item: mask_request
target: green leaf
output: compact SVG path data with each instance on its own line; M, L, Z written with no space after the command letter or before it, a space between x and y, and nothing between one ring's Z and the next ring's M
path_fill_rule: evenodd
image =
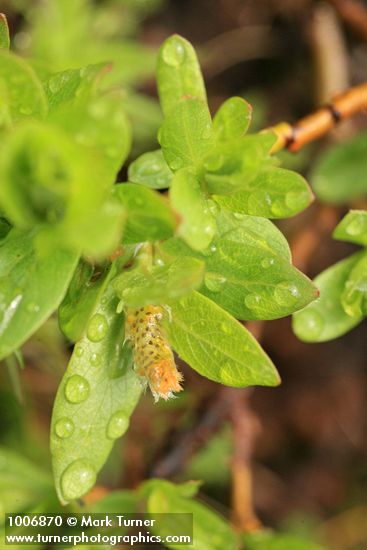
M44 117L47 111L47 100L41 83L38 79L32 68L22 59L12 53L5 50L0 50L0 91L2 96L2 101L9 105L11 117L15 121L22 118L32 116Z
M165 115L172 111L184 97L193 97L201 100L206 103L206 93L203 79L195 51L191 44L179 35L173 35L164 42L160 49L157 66L157 79L160 102Z
M34 246L34 234L26 234L13 229L6 238L0 244L0 274L2 298L2 305L0 321L0 358L7 356L18 348L34 333L59 305L64 296L78 260L78 254L73 252L67 252L60 248L56 248L46 255L38 256Z
M162 240L168 238L173 234L176 224L175 217L167 202L163 196L156 192L150 189L137 184L129 183L115 185L113 189L113 194L125 208L127 213L127 219L123 239L124 244L133 244L148 241L153 241Z
M129 423L129 419L141 394L141 386L131 366L131 356L124 345L124 314L116 314L117 299L109 286L89 322L86 336L81 339L75 347L71 360L59 387L54 406L51 428L51 449L57 493L61 502L66 503L80 497L90 490L95 482L97 474L105 462L116 439L125 433Z
M3 143L0 158L0 175L2 182L0 189L0 202L6 214L18 227L26 229L38 225L42 226L43 232L39 236L39 240L45 250L61 245L86 253L92 257L98 258L113 251L121 236L124 214L121 204L115 198L110 196L110 187L113 181L101 178L101 174L105 173L103 166L103 158L93 150L78 144L60 129L41 123L32 122L18 126ZM100 231L103 225L105 232Z
M171 184L170 193L170 197L171 205L179 215L181 219L178 232L191 248L195 250L202 250L208 247L214 236L216 229L215 219L209 207L209 203L202 191L198 180L194 174L190 169L184 169L175 174Z
M111 186L115 183L117 174L127 157L131 144L131 128L124 109L124 95L117 90L89 100L73 106L67 105L52 114L52 121L63 129L65 133L71 134L79 146L83 146L95 158L91 168L98 174L101 187Z
M241 137L245 135L251 123L252 109L251 105L242 98L240 97L231 97L222 104L215 115L213 122L213 126L217 139L221 140L229 140Z
M85 331L89 319L104 291L109 279L110 270L103 269L101 270L81 259L75 271L66 295L58 310L59 322L61 330L69 340L74 342L80 339Z
M172 322L167 323L167 333L172 346L182 359L202 375L210 379L228 386L243 387L254 385L274 386L279 384L279 376L272 362L249 332L240 323L209 299L194 291L193 293L171 304L172 312Z
M12 227L11 225L5 218L1 217L0 218L0 240L4 239L8 234Z
M98 164L95 158L95 166L91 165L92 157L85 152L82 147L77 145L65 134L54 127L39 123L31 122L18 127L2 145L0 168L2 183L0 191L0 199L5 211L16 224L24 228L31 227L36 224L47 223L55 224L64 221L76 223L80 226L83 220L90 223L90 215L98 211L107 191L94 176L93 169L97 169ZM79 235L70 235L71 239L78 239Z
M193 522L193 539L192 550L236 550L238 547L238 540L237 536L228 523L218 514L207 506L185 495L182 486L176 486L168 481L158 480L152 480L147 502L147 509L149 513L172 513L172 511L177 514L192 514ZM174 524L161 526L158 534L165 538L173 532L177 535L187 533L188 529L186 518L181 516L181 519L178 517ZM183 547L178 544L168 544L168 548L179 549Z
M352 317L347 314L343 308L341 302L341 296L348 278L352 270L361 258L363 253L356 253L348 258L337 263L327 269L316 277L314 282L320 291L320 298L316 301L294 315L293 322L293 328L296 335L302 340L308 342L321 342L331 340L344 334L354 327L359 324L363 317L360 315Z
M53 493L52 478L50 474L31 462L23 456L12 450L0 446L0 502L1 524L5 513L11 509L12 513L28 511L32 506L36 505L48 496Z
M217 144L210 152L205 159L204 168L206 169L205 178L205 184L206 188L210 193L227 195L236 193L242 190L246 190L247 196L251 191L251 185L261 170L264 166L274 162L274 158L269 157L270 148L274 140L273 134L265 133L259 133L259 134L247 136L234 140L230 140Z
M209 110L206 104L200 100L192 99L184 99L176 105L175 109L166 117L159 131L159 140L165 159L172 171L176 171L185 167L191 166L200 167L205 157L210 151L214 143L214 137L211 118Z
M323 200L332 203L342 203L353 200L366 195L367 189L367 182L366 178L367 166L367 132L358 135L354 138L338 145L334 145L319 157L313 169L311 176L311 182L315 192L318 197Z
M9 29L6 16L2 13L0 13L0 49L2 49L9 50L10 46L10 42Z
M364 253L353 267L349 274L345 283L345 287L341 296L341 302L346 313L352 317L356 317L365 316L367 313L367 252Z
M201 254L196 253L195 257L206 262L206 273L203 286L200 291L237 318L245 320L256 319L273 319L286 316L303 307L316 297L316 289L308 278L291 265L290 251L287 241L278 229L267 219L222 212L217 218L218 232L210 248ZM177 239L170 239L164 246L165 251L175 256L190 255L190 249Z
M217 198L218 203L230 210L241 213L275 219L291 217L305 209L312 201L313 197L310 189L303 177L295 172L281 168L274 167L260 172L258 176L248 184L247 190L234 193L230 196Z
M148 152L137 158L134 162L130 164L128 171L128 180L134 183L144 185L153 189L164 189L169 187L172 179L173 175L165 160L161 150Z
M102 204L100 209L93 217L85 232L85 239L82 245L84 254L90 258L100 260L112 253L117 249L121 241L127 214L125 209L115 195L111 192L111 196Z
M197 288L202 284L204 272L204 263L192 258L180 257L166 265L162 266L154 266L148 274L146 270L140 267L125 271L115 278L113 285L118 296L126 306L135 307L139 307L151 304L162 304L172 299L176 299L188 293L192 290Z
M333 231L333 237L339 240L351 242L365 246L367 246L367 212L363 210L350 210Z
M95 93L100 79L107 70L110 68L104 64L98 64L85 67L78 69L71 69L52 74L44 83L46 93L50 110L56 109L66 103L76 102L82 106L82 103Z

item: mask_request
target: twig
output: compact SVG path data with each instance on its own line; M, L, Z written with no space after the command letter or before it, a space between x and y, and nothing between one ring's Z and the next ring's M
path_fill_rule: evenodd
M247 389L245 390L231 390L232 397L231 416L233 431L234 451L231 465L232 481L232 506L233 522L236 528L242 532L251 532L261 529L262 525L255 513L253 507L251 458L252 456L254 435L255 431L254 426L256 420L251 411L249 405L249 397L252 391Z
M312 15L310 29L310 41L313 55L315 70L315 75L314 82L317 87L316 94L316 100L318 105L326 103L331 97L350 86L349 77L349 67L347 50L339 19L334 9L329 5L322 3L315 6Z
M201 46L199 52L200 61L203 67L204 76L208 79L241 62L255 59L273 57L276 53L277 45L277 41L273 31L267 26L244 26L221 34L210 40Z
M337 125L341 121L349 118L367 109L367 83L363 83L350 89L334 98L332 102L319 109L314 113L303 118L293 125L283 121L270 129L276 134L278 139L272 149L273 153L285 148L293 152L297 152L305 145L320 138Z
M335 7L340 16L350 28L354 30L363 40L367 41L367 10L365 6L361 2L354 0L326 0Z
M230 388L223 387L207 407L206 411L195 427L185 432L176 444L153 468L151 474L152 477L170 478L182 470L184 466L191 456L206 444L209 439L222 425L224 419L228 416L232 401L228 391Z

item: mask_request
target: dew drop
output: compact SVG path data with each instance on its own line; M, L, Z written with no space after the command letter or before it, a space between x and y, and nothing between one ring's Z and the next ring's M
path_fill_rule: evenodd
M274 297L277 303L282 306L286 306L297 301L300 297L300 293L298 288L295 284L284 281L276 285L274 292Z
M64 80L60 75L56 75L56 76L50 78L49 83L48 81L48 86L51 92L54 94L58 93L61 88L63 84L63 80Z
M208 209L211 213L214 217L215 216L219 213L220 209L219 205L214 200L210 199L208 199L207 202Z
M246 306L250 309L256 309L259 305L261 302L261 296L256 294L250 294L246 296L244 301Z
M261 260L261 265L264 269L268 269L269 268L275 264L275 260L272 258L263 258L265 259Z
M294 324L296 332L303 335L307 338L311 338L312 339L316 338L321 334L324 327L324 322L322 316L317 311L309 310L305 309L297 314L294 319Z
M96 367L100 365L101 363L101 358L100 354L96 353L92 353L90 359L90 361L91 365Z
M271 208L272 204L272 200L270 194L263 190L254 190L250 195L248 199L248 206L250 214L257 215L259 211L263 211L264 207Z
M211 124L207 124L204 129L203 129L201 134L201 138L205 140L209 139L212 135L212 128ZM221 157L217 157L217 159L213 158L214 163L215 162Z
M204 279L204 283L207 289L212 292L217 293L215 292L219 292L222 290L223 286L226 282L226 277L223 276L219 274L209 272L205 274Z
M28 304L26 308L28 312L32 313L36 313L40 310L40 306L37 304L33 302L32 302Z
M351 236L355 236L359 235L363 232L364 228L364 225L358 218L353 220L346 226L345 230L347 234Z
M33 108L31 106L27 105L21 105L19 109L20 113L26 116L28 116L32 114L33 112Z
M212 244L201 252L204 256L208 257L215 253L217 250L217 248L215 244Z
M84 401L89 395L90 389L88 381L83 377L79 375L72 375L67 381L65 387L65 395L68 401L72 403L80 403Z
M86 460L78 459L71 463L62 474L61 479L61 490L64 497L67 501L76 499L80 497L90 490L96 481L96 474L94 469Z
M83 355L84 351L83 346L80 344L76 344L75 348L74 349L75 354L77 357L81 357Z
M129 419L123 411L118 411L113 414L108 424L107 429L107 437L111 439L115 439L122 436L127 430L129 425Z
M222 166L224 162L224 158L222 155L218 155L214 156L214 155L207 159L204 165L205 169L209 171L215 171L219 170ZM210 132L208 137L212 136L211 135L211 129L210 127Z
M276 200L272 203L271 208L271 213L276 216L283 216L285 213L285 205L283 201L279 200Z
M108 328L108 324L106 319L104 315L100 314L95 314L90 320L88 326L87 332L87 336L91 342L98 342L102 340L106 334Z
M222 331L223 332L228 335L230 335L232 333L232 329L231 328L228 324L223 322L224 323L221 323L220 327Z
M183 162L181 158L177 157L171 161L170 164L170 168L175 171L179 170L183 165Z
M226 385L233 385L235 381L233 376L232 373L233 366L231 363L227 362L225 363L224 363L220 370L220 372L219 377L221 382Z
M241 213L235 212L234 211L233 216L236 220L242 220L246 218L246 215Z
M286 193L285 200L286 206L290 208L292 211L297 210L302 207L302 206L304 202L303 197L303 193L292 191L290 191Z
M56 422L54 430L56 434L59 438L65 439L69 437L73 434L74 430L74 424L71 419L67 418L61 418Z
M182 64L185 58L186 53L185 46L183 42L180 37L176 37L174 36L169 39L163 46L162 56L165 63L173 67L177 67Z

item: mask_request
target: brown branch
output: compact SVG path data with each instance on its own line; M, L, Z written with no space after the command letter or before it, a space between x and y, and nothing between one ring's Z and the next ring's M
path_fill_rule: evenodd
M367 10L363 3L359 1L353 0L326 0L335 7L340 16L350 28L356 32L363 40L367 41Z
M322 137L340 122L366 110L367 108L367 83L363 83L350 89L334 98L332 102L319 109L314 113L303 118L293 125L283 121L270 129L276 134L278 139L272 149L272 153L275 153L282 149L286 148L293 152L297 152L305 145Z
M205 445L212 435L216 433L228 416L232 402L228 387L223 387L210 403L208 404L205 412L196 425L181 435L175 446L152 468L151 477L169 478L179 473L190 458Z
M242 390L231 390L232 402L230 417L232 422L234 450L231 464L232 484L232 519L235 526L240 532L251 532L261 529L262 525L255 513L253 506L253 493L252 466L251 462L253 449L253 442L256 429L256 420L249 406L249 398L251 394L251 390L246 389Z

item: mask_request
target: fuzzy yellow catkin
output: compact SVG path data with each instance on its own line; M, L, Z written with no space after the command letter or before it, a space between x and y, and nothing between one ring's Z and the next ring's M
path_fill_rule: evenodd
M164 309L160 306L150 305L137 309L129 307L126 311L126 323L125 332L126 338L132 341L134 366L136 372L149 386L156 402L159 398L168 399L174 397L173 392L178 392L182 390L181 384L183 377L176 367L172 350L169 345L163 331L162 324Z

